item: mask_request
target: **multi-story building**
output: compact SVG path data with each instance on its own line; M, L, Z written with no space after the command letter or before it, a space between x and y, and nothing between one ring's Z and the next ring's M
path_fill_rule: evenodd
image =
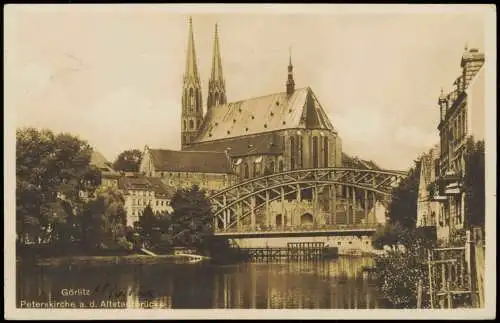
M464 223L465 197L461 183L464 175L465 163L464 157L466 140L471 136L476 140L484 140L485 93L484 82L484 67L485 55L476 49L466 49L461 61L462 74L454 81L454 89L446 95L442 92L438 100L440 111L440 121L438 127L440 138L440 156L439 160L440 194L439 198L443 203L444 225L446 229L440 239L445 240L449 239L449 235L455 230L463 228Z
M227 154L223 152L199 151L180 151L161 149L151 149L146 146L143 155L139 169L142 175L158 178L168 187L187 188L196 185L209 192L219 190L234 184L237 180Z
M124 206L127 214L127 226L133 226L139 219L145 208L149 205L155 214L170 214L173 210L171 206L171 201L176 189L170 188L163 184L161 180L157 178L139 176L131 177L123 177L119 179L119 188L123 193L125 200Z

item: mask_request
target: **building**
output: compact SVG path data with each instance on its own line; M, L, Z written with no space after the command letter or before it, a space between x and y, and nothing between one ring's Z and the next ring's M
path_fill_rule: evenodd
M140 176L135 177L129 176L131 177L120 177L118 187L122 192L125 199L124 207L126 211L127 217L126 222L128 226L133 226L135 222L139 220L139 218L143 213L144 209L149 205L155 214L161 214L163 213L170 214L173 210L171 206L171 200L175 192L175 189L167 187L160 179L156 178Z
M417 206L417 227L435 227L439 235L443 235L438 232L444 227L445 221L443 217L442 206L437 200L437 196L438 192L435 188L437 177L439 173L439 157L440 155L439 144L437 144L420 158L421 165L420 170Z
M161 149L151 149L146 146L143 155L139 169L141 174L147 176L161 179L164 185L169 187L186 188L197 185L202 189L209 191L220 190L237 182L228 156L225 152L207 151L180 151Z
M228 152L234 171L241 179L253 178L268 173L305 168L314 168L340 166L342 162L341 141L316 95L310 87L295 88L291 56L288 63L288 72L283 92L267 94L259 97L231 102L227 101L219 41L219 34L217 25L215 31L212 70L208 86L207 113L203 114L201 95L202 91L197 65L192 23L190 19L186 68L184 78L182 101L181 135L182 151L207 151Z
M106 159L101 153L96 150L93 150L90 164L98 168L101 173L101 187L118 187L118 179L120 178L120 174L113 169L112 164L108 161Z
M463 228L464 223L465 197L461 184L465 167L464 155L467 138L471 136L476 140L484 140L485 95L484 80L484 67L485 55L476 49L467 50L466 48L461 60L462 74L454 81L454 89L448 94L441 93L438 102L440 110L440 119L438 127L440 137L439 182L439 199L443 204L444 220L446 229L439 239L446 241L452 232Z

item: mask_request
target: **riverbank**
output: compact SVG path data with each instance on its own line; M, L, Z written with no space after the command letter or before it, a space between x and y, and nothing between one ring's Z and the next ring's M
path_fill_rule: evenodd
M66 257L44 258L27 259L19 258L16 260L20 263L29 263L30 265L43 266L58 266L81 265L107 265L130 264L151 264L174 263L189 263L196 262L199 260L207 260L207 257L196 258L192 255L187 255L183 254L179 255L158 255L154 256L141 254L130 254L132 255L112 256L80 256Z

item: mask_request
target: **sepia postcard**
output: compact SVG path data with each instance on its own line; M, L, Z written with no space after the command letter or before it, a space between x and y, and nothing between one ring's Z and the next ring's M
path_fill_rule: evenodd
M496 5L236 4L9 4L4 7L4 244L5 319L111 319L494 319L496 315Z

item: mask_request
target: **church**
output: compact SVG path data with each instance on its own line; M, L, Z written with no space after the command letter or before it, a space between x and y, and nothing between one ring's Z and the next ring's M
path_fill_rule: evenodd
M198 70L192 19L190 17L187 45L187 51L181 103L181 150L150 149L146 145L140 169L143 175L157 177L168 177L164 180L167 185L180 184L179 179L183 179L181 187L196 184L210 191L222 189L239 181L272 173L305 168L338 167L354 167L362 169L380 169L375 163L351 157L342 152L341 138L329 119L318 98L310 87L296 88L291 57L289 58L283 92L266 94L258 97L232 102L227 101L226 82L224 78L218 27L216 24L214 33L212 65L208 86L208 92L205 113L203 108L202 87Z
M311 87L296 88L293 71L292 57L288 61L287 72L284 76L283 91L232 102L228 102L220 47L218 26L215 25L211 74L209 79L206 106L206 112L203 107L202 91L195 47L193 24L190 17L187 45L187 53L181 102L181 150L152 149L146 146L140 167L141 174L150 177L159 177L165 185L172 187L188 187L195 184L212 193L248 179L274 173L305 168L344 167L380 170L374 162L350 157L342 152L341 138ZM287 214L304 213L310 206L305 199L298 203L288 200L285 206ZM340 218L338 224L347 223L347 216L340 216L345 210L345 191L339 194L338 213ZM320 204L328 204L329 189L321 189L319 193ZM352 208L358 223L363 216L361 207L358 205ZM305 190L302 195L306 200L310 190Z
M230 158L234 173L242 180L271 173L297 169L341 166L342 162L341 140L311 87L296 88L291 57L288 63L288 72L283 88L283 92L266 94L259 97L227 103L226 90L217 24L215 28L211 74L208 85L208 95L205 114L203 113L202 88L198 71L192 23L190 18L187 52L187 57L182 96L181 139L182 151L211 151L226 152Z

